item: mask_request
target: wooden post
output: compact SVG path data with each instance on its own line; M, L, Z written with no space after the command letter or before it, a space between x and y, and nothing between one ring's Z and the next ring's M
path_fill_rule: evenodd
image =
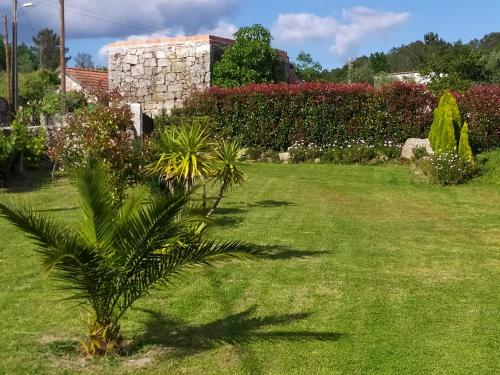
M61 83L60 90L63 97L66 93L66 71L65 66L66 68L65 45L65 22L64 0L60 0L60 61Z
M13 113L17 112L18 106L18 80L17 57L17 0L13 0L12 7L13 16L12 27L12 51L11 56L12 62L11 67L12 77L11 81L12 91L12 96L11 100L12 112Z
M9 52L9 42L8 23L8 19L6 13L3 18L4 18L4 33L5 55L5 61L7 80L7 98L9 105L12 103L11 76L10 54Z

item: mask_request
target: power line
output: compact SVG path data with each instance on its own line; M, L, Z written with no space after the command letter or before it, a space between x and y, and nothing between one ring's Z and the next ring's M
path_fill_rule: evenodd
M121 26L136 30L151 32L155 32L158 30L133 21L126 20L122 18L111 16L105 13L98 13L87 10L70 5L66 5L68 12L84 16L88 18L115 24ZM54 5L40 1L37 2L48 7L54 6Z
M23 8L23 7L18 8L21 9L21 12L25 20L33 32L33 35L36 35L37 33L29 20L29 19L26 14Z

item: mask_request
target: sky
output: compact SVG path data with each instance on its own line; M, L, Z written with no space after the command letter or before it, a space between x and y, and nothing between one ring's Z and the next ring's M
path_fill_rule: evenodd
M240 27L259 23L270 29L274 38L273 45L288 52L293 61L301 50L308 52L327 69L341 66L349 59L379 51L387 51L394 47L421 39L426 32L437 32L444 40L466 42L490 32L500 31L500 0L325 0L93 0L66 0L66 42L70 55L85 52L92 54L96 63L107 66L106 45L112 41L163 36L207 34L229 37ZM23 7L28 1L19 0L18 20L19 40L30 45L33 34L46 27L59 31L59 0L32 0L33 6ZM0 0L0 13L12 15L12 0Z

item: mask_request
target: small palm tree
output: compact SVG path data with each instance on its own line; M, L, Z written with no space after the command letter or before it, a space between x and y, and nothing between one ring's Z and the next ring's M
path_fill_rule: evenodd
M239 161L243 154L244 150L239 142L235 140L226 140L220 142L215 150L215 157L221 164L220 168L217 168L213 176L220 184L219 193L214 203L207 216L211 216L215 211L219 204L226 190L234 186L239 185L246 181L247 177L239 168Z
M195 123L165 129L159 138L157 144L159 159L149 167L151 173L155 174L166 181L169 186L174 189L180 184L184 187L186 191L190 191L198 178L205 182L213 172L213 161L212 150L214 146L210 140L210 136L207 130L202 125Z
M158 161L149 166L150 173L156 175L165 182L170 190L175 191L180 185L187 191L192 190L197 179L201 180L203 186L202 205L204 209L206 206L206 184L213 172L213 157L212 150L214 146L210 139L210 135L205 126L194 120L190 123L184 122L179 126L171 128L167 128L161 133L157 142Z
M70 226L33 209L29 204L9 201L0 203L0 214L29 235L37 243L45 270L52 270L64 289L70 292L69 298L88 307L92 313L88 325L91 333L83 345L88 355L103 355L112 351L119 351L122 345L119 322L125 312L157 283L169 281L170 277L188 267L252 256L257 252L252 246L238 242L222 242L203 239L203 224L186 209L190 194L181 191L174 194L149 195L144 191L137 191L118 204L114 203L112 196L114 189L113 183L100 162L90 162L78 173L77 184L82 212L78 229Z

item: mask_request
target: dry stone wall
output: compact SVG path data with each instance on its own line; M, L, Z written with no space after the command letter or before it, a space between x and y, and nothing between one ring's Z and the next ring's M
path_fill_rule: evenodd
M117 88L128 102L142 104L142 111L152 116L182 105L183 100L194 90L202 90L210 87L212 65L215 57L223 47L224 39L217 43L209 36L190 40L189 36L180 40L176 38L137 42L118 42L109 46L109 78L110 88Z

